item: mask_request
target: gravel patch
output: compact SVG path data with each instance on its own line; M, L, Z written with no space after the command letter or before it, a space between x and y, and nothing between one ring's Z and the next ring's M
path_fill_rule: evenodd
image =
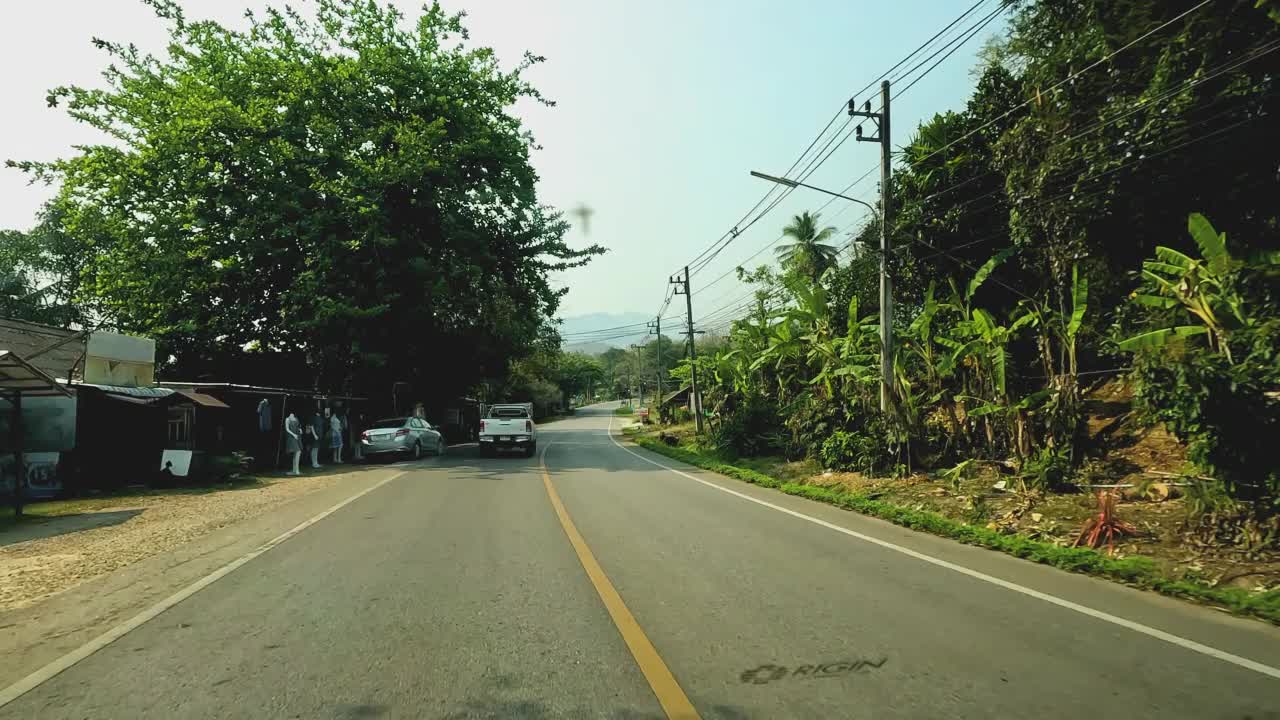
M310 477L267 480L258 485L194 494L158 495L95 500L93 510L28 525L20 525L0 533L0 542L10 543L0 547L0 611L24 607L93 578L154 555L168 551L215 530L255 516L291 500L340 483L346 474L338 473Z

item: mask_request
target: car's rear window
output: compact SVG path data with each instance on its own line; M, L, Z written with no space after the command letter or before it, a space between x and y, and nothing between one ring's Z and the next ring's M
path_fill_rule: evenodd
M490 416L496 418L527 418L528 414L527 409L522 407L498 407L491 409Z
M378 429L401 428L405 423L407 419L402 417L400 418L394 418L377 420L371 424L370 429Z

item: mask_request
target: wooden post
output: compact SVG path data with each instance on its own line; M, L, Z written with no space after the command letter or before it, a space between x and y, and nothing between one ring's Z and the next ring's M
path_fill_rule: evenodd
M13 399L13 418L11 428L11 436L13 444L15 461L15 474L13 494L13 504L15 517L21 517L23 513L23 503L25 472L24 454L23 450L24 440L24 431L22 413L22 391L15 391Z
M282 395L282 404L280 418L279 418L281 428L278 437L276 452L275 457L275 462L272 471L279 468L285 430L285 420L287 412L287 405L288 395Z

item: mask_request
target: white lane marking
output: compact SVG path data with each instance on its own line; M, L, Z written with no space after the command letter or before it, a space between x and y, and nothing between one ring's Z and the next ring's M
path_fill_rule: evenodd
M710 482L644 456L619 443L612 433L613 419L610 417L610 438L615 446L644 461L709 487L855 538L970 577L1065 608L1169 643L1280 680L1280 669L1148 626L1008 581L825 521Z
M91 640L80 647L67 653L0 691L0 709L8 704L137 628L201 590L349 504L408 473L404 471L395 474L356 494L349 497L185 587L129 619Z

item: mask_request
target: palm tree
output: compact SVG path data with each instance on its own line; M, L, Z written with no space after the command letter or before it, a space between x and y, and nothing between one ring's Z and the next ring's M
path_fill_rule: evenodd
M783 235L795 241L778 246L776 250L782 263L796 269L816 282L826 270L836 265L839 250L827 242L837 231L833 225L819 229L818 225L819 215L806 211L801 214L793 217L792 221L783 230Z

